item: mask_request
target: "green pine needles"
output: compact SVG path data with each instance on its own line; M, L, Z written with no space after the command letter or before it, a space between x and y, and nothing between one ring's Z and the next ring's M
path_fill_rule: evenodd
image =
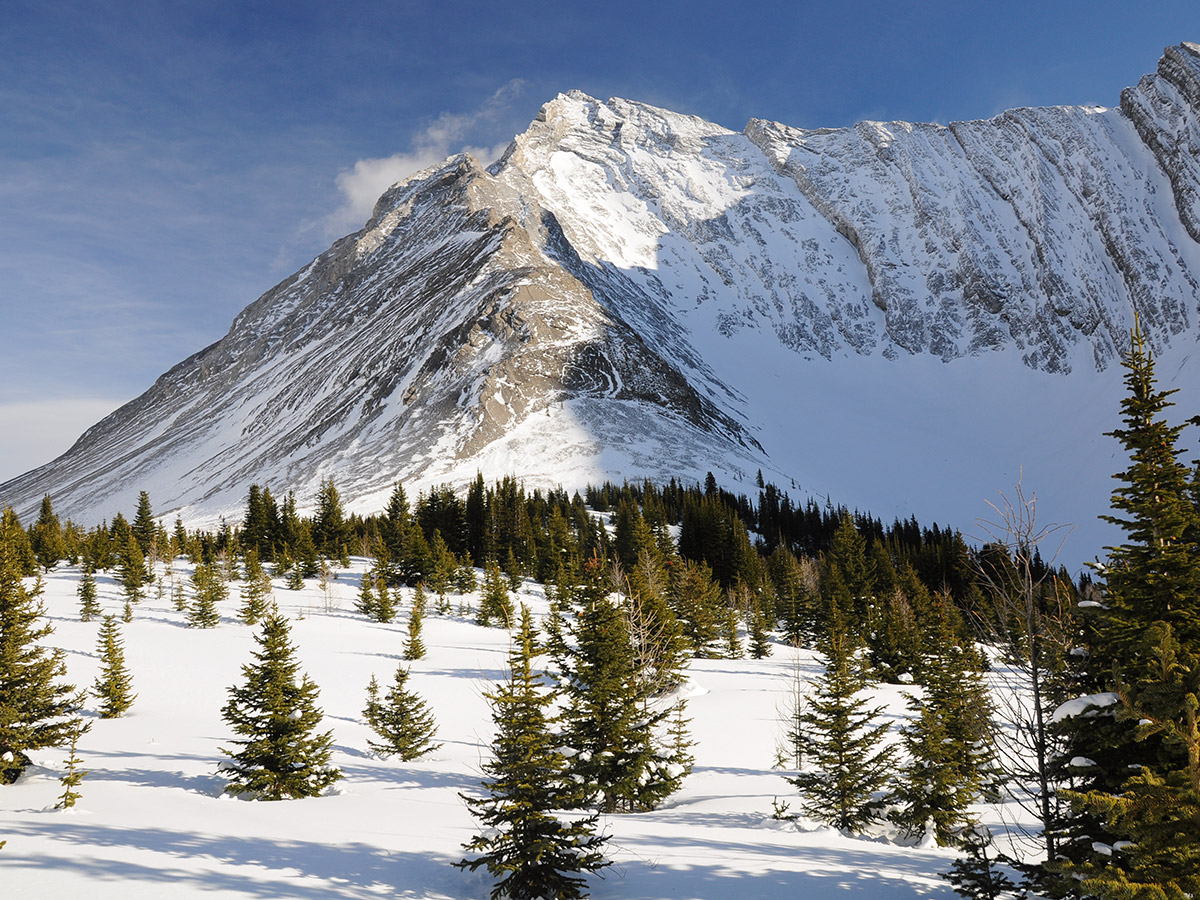
M490 895L493 900L537 900L542 897L569 900L584 897L585 880L580 873L596 872L609 864L601 852L607 837L596 835L596 815L569 817L562 812L581 805L580 788L568 775L567 761L557 747L561 741L553 732L555 720L550 711L554 698L532 666L533 628L527 608L522 608L521 625L509 655L509 678L487 693L496 729L491 760L484 764L486 797L462 797L484 830L463 847L471 856L454 865L473 871L483 866L496 880Z
M97 599L97 587L93 571L90 565L84 565L77 590L80 606L80 621L85 622L91 621L100 614L101 609Z
M384 756L397 756L404 761L411 761L434 751L442 745L432 742L437 730L434 719L425 702L407 687L409 670L402 665L397 668L393 683L384 697L380 698L378 684L373 674L367 690L368 698L363 714L368 724L380 739L376 741L368 740L369 749Z
M207 563L200 563L195 567L191 579L193 587L193 598L187 614L188 624L193 627L204 628L214 628L220 623L220 617L217 604L225 601L228 597L228 588L214 565Z
M101 718L118 718L131 707L136 695L132 693L132 679L125 665L124 648L116 618L112 615L105 615L102 621L98 641L98 650L101 660L101 671L94 683L92 692L101 702L100 710Z
M254 799L275 800L316 796L343 776L339 770L331 765L332 732L315 733L324 714L316 705L318 686L300 672L286 619L275 609L264 618L261 632L255 638L259 648L253 654L254 662L242 666L244 684L229 689L229 698L221 714L237 735L234 750L221 749L230 759L219 769L230 776L227 792L248 795Z
M894 764L894 750L883 743L889 725L878 720L880 710L868 708L867 700L859 694L866 684L859 666L860 649L850 635L835 601L831 609L829 633L823 641L821 649L826 658L826 666L806 704L797 715L799 729L803 729L806 767L788 780L800 790L802 810L809 816L848 833L860 833L881 816L881 805L873 795L889 785Z
M44 609L39 598L42 589L40 579L31 589L22 583L24 568L20 546L13 540L9 528L0 531L0 785L13 783L29 763L28 751L59 745L69 739L77 725L78 700L74 687L60 681L67 671L62 651L46 649L43 642L53 631L44 618Z

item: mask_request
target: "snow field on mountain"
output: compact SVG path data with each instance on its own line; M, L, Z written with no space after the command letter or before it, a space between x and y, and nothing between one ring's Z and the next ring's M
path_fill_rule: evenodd
M78 742L85 776L75 808L55 811L67 750L42 749L18 784L0 788L0 866L5 900L84 897L94 900L169 900L188 897L347 900L378 897L483 898L491 888L489 877L452 868L477 826L458 794L477 792L493 731L484 692L501 676L508 647L507 631L477 627L464 607L478 598L451 595L452 616L425 615L423 634L428 656L411 664L409 686L428 702L439 726L440 750L411 764L380 759L367 750L368 729L360 714L371 673L386 687L400 662L411 592L405 589L403 610L393 624L374 624L352 610L365 560L358 560L324 592L312 581L299 593L276 586L275 597L288 617L302 669L319 685L324 724L334 734L334 762L346 776L323 797L279 802L243 801L222 795L225 779L216 772L233 735L219 714L230 686L241 683L257 630L236 621L238 583L233 583L217 629L190 629L166 597L144 599L121 630L137 700L123 719L99 720L94 698L87 705L91 731ZM772 766L784 735L779 719L798 670L805 680L820 672L813 654L776 644L768 660L693 660L685 688L697 766L682 790L656 812L602 818L612 866L589 881L595 898L793 899L954 897L937 873L950 867L953 852L866 838L849 838L810 822L792 823L771 819L773 798L797 804L793 789ZM63 567L47 575L44 600L54 631L50 642L66 650L69 681L89 687L99 668L95 644L99 622L78 622L77 568ZM894 726L906 716L901 688L884 686L876 692ZM119 612L123 603L111 575L96 576L104 612ZM540 587L526 582L518 597L540 614L547 608ZM187 579L188 567L176 561L176 577Z

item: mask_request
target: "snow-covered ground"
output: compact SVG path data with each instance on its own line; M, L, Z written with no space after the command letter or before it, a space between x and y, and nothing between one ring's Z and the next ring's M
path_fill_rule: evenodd
M451 866L477 827L458 793L477 793L493 730L484 691L501 675L508 646L508 632L476 626L467 607L473 598L452 595L453 615L427 614L423 632L428 657L413 663L409 686L430 702L443 746L429 757L405 764L370 754L361 711L372 672L386 687L399 663L411 593L405 590L403 611L394 624L371 623L353 610L363 560L333 582L328 597L311 581L301 593L275 588L305 670L321 688L319 701L335 740L334 762L346 776L324 797L271 803L237 800L223 794L225 779L216 771L233 736L219 714L230 686L241 683L257 630L236 621L237 584L215 630L189 629L166 595L144 599L122 631L137 700L123 719L99 720L94 699L87 706L92 728L78 744L86 775L76 807L57 811L66 751L40 750L20 782L0 789L0 894L7 900L85 897L164 900L201 894L215 898L486 898L492 884L484 870L469 874ZM697 763L683 790L655 812L602 818L613 866L589 880L594 898L753 898L764 899L955 897L937 873L949 869L953 851L904 845L882 838L850 838L814 824L772 819L773 798L794 801L792 789L773 766L783 736L778 713L787 703L797 665L803 679L820 671L811 654L777 644L768 660L696 660L686 685ZM63 566L47 575L44 600L54 628L52 642L66 650L70 681L81 687L92 684L99 667L96 645L99 622L78 622L77 569ZM105 611L120 612L123 602L111 577L99 575L99 594ZM878 692L895 724L905 713L900 689L883 687ZM526 584L519 598L540 613L547 609L540 587ZM176 563L176 578L186 578L187 567Z

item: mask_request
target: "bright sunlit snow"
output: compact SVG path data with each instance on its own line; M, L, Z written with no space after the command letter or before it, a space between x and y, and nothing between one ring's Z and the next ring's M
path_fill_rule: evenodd
M78 744L85 771L77 807L55 811L66 750L41 750L19 783L0 788L0 862L5 900L79 897L160 900L189 897L325 900L384 897L483 898L492 887L488 876L451 867L477 826L458 794L476 792L493 733L484 692L500 676L508 646L507 631L476 626L468 609L476 597L452 595L453 616L425 615L423 634L429 655L412 664L408 687L428 701L439 726L440 751L413 763L380 759L367 750L368 729L361 714L371 673L387 685L399 662L411 592L405 589L403 611L394 624L373 624L353 610L364 560L341 572L327 595L311 581L301 593L276 587L275 596L288 617L303 669L319 686L325 728L334 731L334 758L345 776L325 797L260 803L225 797L217 768L232 735L219 714L230 686L241 683L240 667L249 661L256 629L238 623L236 582L216 630L189 628L166 596L142 600L131 623L121 626L137 699L124 718L100 720L89 700L90 731ZM936 873L950 868L953 851L902 845L888 835L852 839L810 822L790 823L771 818L774 798L797 805L794 790L772 766L784 739L779 718L798 669L805 680L820 671L814 656L776 644L768 660L694 660L686 687L697 765L682 790L658 811L601 819L613 865L590 884L596 898L678 898L782 900L857 897L880 899L955 896ZM62 567L47 576L45 598L55 643L66 649L70 680L88 687L98 671L97 622L78 622L77 568ZM119 612L123 604L112 578L101 573L97 579L104 612ZM905 714L901 688L877 689L894 726ZM547 609L540 587L526 582L518 598L540 613ZM188 567L177 560L175 578L187 579Z

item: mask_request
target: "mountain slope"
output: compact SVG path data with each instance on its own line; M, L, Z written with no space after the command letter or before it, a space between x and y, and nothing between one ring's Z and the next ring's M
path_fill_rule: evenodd
M576 92L556 97L489 171L467 157L453 158L388 190L369 223L244 310L223 340L173 368L142 396L92 428L61 458L0 487L0 497L27 514L48 491L62 512L87 522L132 506L137 490L149 490L158 509L209 520L237 509L251 480L297 491L302 505L328 476L359 509L378 508L397 477L417 486L513 473L531 482L577 487L598 479L705 475L746 483L757 468L785 484L891 515L917 514L966 527L1022 475L1054 517L1082 523L1080 557L1096 552L1108 535L1091 524L1120 465L1101 433L1114 425L1121 378L1115 365L1136 312L1163 354L1163 374L1187 382L1197 330L1200 235L1200 46L1168 47L1157 71L1123 93L1120 108L1022 109L985 121L939 125L864 123L848 129L805 130L755 119L740 134L699 119L623 100L602 102Z

